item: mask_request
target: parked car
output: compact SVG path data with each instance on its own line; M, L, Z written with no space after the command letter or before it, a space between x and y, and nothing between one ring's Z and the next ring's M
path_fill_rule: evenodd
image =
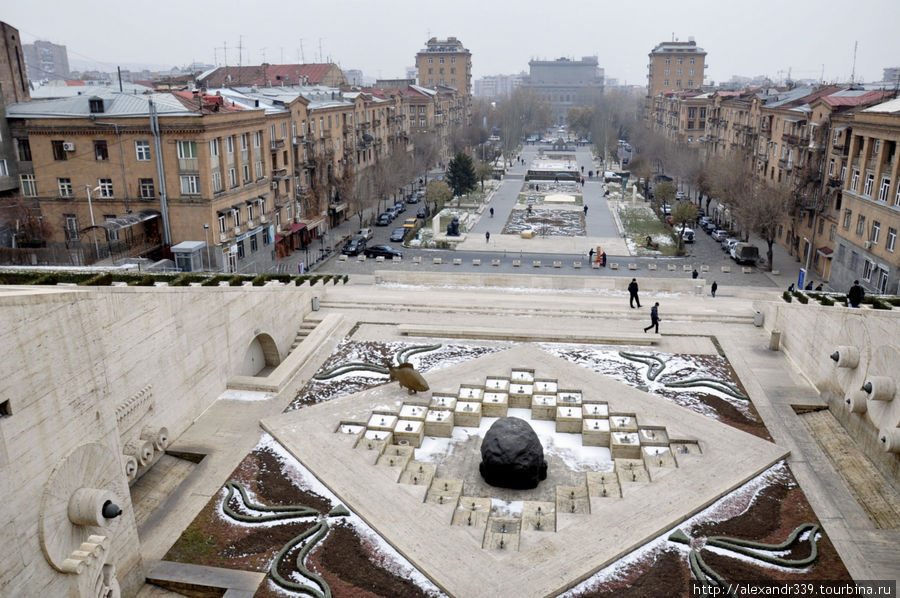
M369 258L382 256L386 259L390 259L394 257L402 257L402 252L393 248L388 245L376 245L365 249L365 255Z
M728 237L728 232L723 229L716 229L712 234L713 239L720 242Z
M668 215L665 217L665 221L668 225L673 226L674 226L674 221L672 217L673 216Z
M711 220L707 220L701 224L701 228L708 234L712 234L717 228L716 223Z
M425 219L428 215L428 212L427 207L423 206L418 209L417 214L417 218L421 219Z
M663 204L660 209L661 209L662 213L666 215L670 215L671 213L671 206L667 204Z
M682 191L677 191L675 195L676 200L682 200L686 197L684 192Z
M723 240L721 244L723 250L730 255L731 248L739 242L739 240L734 238L729 237Z
M407 229L403 227L396 227L391 233L389 240L395 242L402 242L406 234Z
M684 243L694 243L695 234L693 230L689 228L685 228L682 234L682 239Z
M731 256L738 264L755 264L759 257L759 251L757 247L749 243L736 243L731 250Z
M416 227L417 219L415 218L408 218L404 220L404 221L402 228L409 230L410 229L415 229Z
M697 211L697 216L701 218L706 216L705 210L702 208L698 208Z
M367 240L371 240L373 237L373 230L370 228L363 228L358 231L357 236L362 237Z
M406 203L411 204L415 204L419 202L420 198L418 194L416 193L412 193L408 195L406 199Z
M366 239L360 236L349 239L342 247L341 253L345 255L355 256L363 252L366 248Z
M404 212L406 209L406 205L404 202L400 201L401 202L397 202L394 206L395 212L400 213Z
M378 226L388 226L392 222L393 218L391 214L386 212L379 215L376 220L375 225Z

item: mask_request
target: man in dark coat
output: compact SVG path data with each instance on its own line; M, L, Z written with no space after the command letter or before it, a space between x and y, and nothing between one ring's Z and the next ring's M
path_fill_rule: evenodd
M628 290L630 295L630 307L633 308L635 307L634 303L637 302L637 307L640 308L641 307L638 295L639 288L635 278L633 278L631 282L628 286Z
M645 333L651 328L655 328L655 333L659 334L659 330L658 327L659 323L658 308L659 304L657 301L651 309L651 314L650 312L651 320L651 324L647 327L643 329Z
M858 308L865 295L864 289L860 286L858 280L854 280L854 284L850 289L848 293L848 301L851 307Z

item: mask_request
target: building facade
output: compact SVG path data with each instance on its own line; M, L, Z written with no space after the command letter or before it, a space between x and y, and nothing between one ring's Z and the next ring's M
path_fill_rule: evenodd
M559 125L565 124L569 109L573 107L591 104L593 95L603 93L603 71L596 56L589 56L576 61L568 58L561 58L550 61L530 60L529 65L529 78L522 84L532 89L550 104L552 121Z
M418 52L416 56L416 62L418 81L418 86L433 89L440 87L453 88L463 100L465 125L471 122L472 75L472 67L471 52L455 37L449 37L445 40L429 39L426 43L426 47Z
M0 21L0 92L0 197L15 193L18 188L18 159L16 143L10 132L5 114L7 105L19 102L26 102L30 100L28 83L20 38L18 30Z
M37 41L32 44L26 44L22 46L29 80L36 81L47 79L53 80L66 79L70 77L70 72L66 46L57 44L47 41Z
M654 47L649 54L648 96L652 98L660 93L690 89L698 89L703 85L706 53L702 48L697 47L696 42L691 38L686 42L663 42Z

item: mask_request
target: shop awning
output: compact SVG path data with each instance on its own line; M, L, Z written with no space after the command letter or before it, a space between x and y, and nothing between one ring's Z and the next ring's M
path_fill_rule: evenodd
M302 223L292 223L291 227L290 232L293 233L306 228L306 224Z
M281 242L284 238L283 236L279 235L275 235L274 240L275 243Z
M833 251L831 248L827 247L823 247L818 249L817 253L823 257L827 258L831 258Z

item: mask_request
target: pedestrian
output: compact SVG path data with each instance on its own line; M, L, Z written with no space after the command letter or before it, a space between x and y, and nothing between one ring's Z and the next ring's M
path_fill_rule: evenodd
M494 209L492 206L489 211L490 217L493 218L494 214Z
M583 176L580 177L580 182L583 188L585 181L585 180Z
M588 178L592 178L593 176L593 172L591 169L588 173Z
M587 215L588 211L588 206L586 205L584 205L583 210L585 216Z
M630 295L630 308L635 308L634 303L637 302L637 307L640 308L641 307L638 295L639 289L638 284L634 277L631 282L628 286L628 291Z
M582 164L581 168L581 172L584 173L584 167Z
M485 234L486 243L489 243L490 239L490 232L488 231L486 231Z
M711 286L711 294L713 298L716 296L716 292L718 287L716 281L714 281Z
M589 263L592 263L593 261L594 250L592 246L589 251Z
M300 275L303 275L305 272L305 266L304 262L299 262L298 265L298 270Z
M659 304L657 301L651 309L650 315L651 317L651 324L647 327L643 329L645 333L651 328L655 328L655 333L659 334L659 323L660 319L658 313Z
M822 291L823 289L823 283L820 282L816 287L815 290L818 291Z
M813 289L813 282L814 281L810 280L804 289L808 291Z
M789 293L793 293L795 288L793 283L791 283L787 289Z
M606 263L607 255L605 251L603 251L600 255L600 264L598 264L602 267L605 267Z
M850 289L847 295L849 305L854 308L858 308L865 295L864 289L860 286L858 280L854 280L854 284Z
M696 269L693 269L692 276L693 279L697 279L699 275L698 271Z

